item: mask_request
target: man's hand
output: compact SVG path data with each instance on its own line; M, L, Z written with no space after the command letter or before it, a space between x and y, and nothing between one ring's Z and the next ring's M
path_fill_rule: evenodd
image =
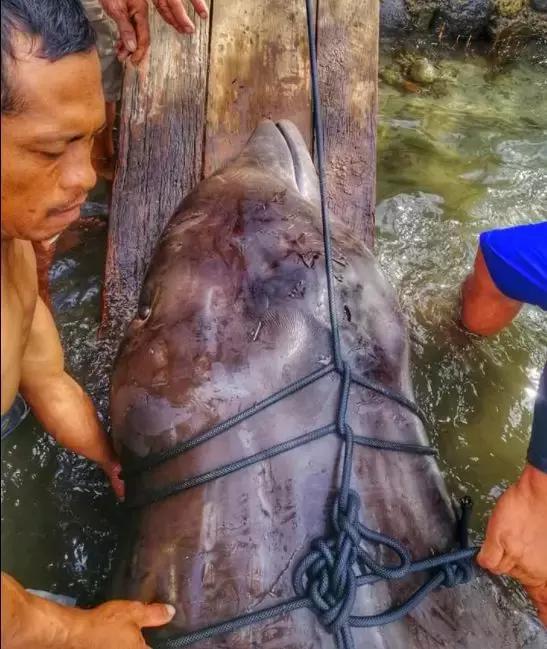
M117 23L120 34L120 39L118 45L118 57L122 61L129 57L134 64L138 64L144 56L150 44L150 38L148 14L148 0L100 0L103 7L109 16ZM181 33L194 33L195 27L185 9L183 0L153 0L158 11L165 21ZM208 16L207 6L203 0L190 0L196 11L205 20Z
M96 649L143 649L146 645L140 629L163 626L171 620L176 612L173 606L161 604L150 604L146 605L138 602L120 601L112 601L90 610L76 610L68 614L67 618L68 624L67 628L68 636L67 648ZM59 649L64 647L60 644Z
M173 606L162 604L146 604L129 601L112 601L90 610L66 607L30 593L11 577L2 572L2 593L1 602L2 608L1 643L2 649L27 649L31 648L50 649L144 649L146 645L140 629L162 626L170 622L176 612Z
M547 626L547 474L528 464L518 482L507 489L497 503L487 528L485 541L477 558L480 566L496 574L506 574L520 581L537 607L541 621Z
M165 21L181 33L194 33L195 27L188 15L185 9L183 0L153 0L158 11ZM202 19L208 18L208 10L204 0L190 0L195 10Z
M122 469L121 464L116 460L103 464L102 468L110 482L113 490L118 500L123 501L125 497L125 484L121 477Z
M100 0L105 12L116 22L119 31L118 52L118 58L122 61L129 57L134 64L138 64L144 56L149 46L150 42L148 11L148 0Z

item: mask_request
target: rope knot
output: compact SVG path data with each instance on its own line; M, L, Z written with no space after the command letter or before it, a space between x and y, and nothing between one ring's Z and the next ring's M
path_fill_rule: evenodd
M380 578L399 578L407 574L411 563L410 557L404 547L394 540L367 528L359 521L360 497L356 492L350 489L345 496L339 496L335 501L332 517L333 533L331 537L315 539L308 554L300 561L294 573L293 586L298 596L308 598L320 621L326 630L334 635L346 634L354 606L359 582L363 577ZM382 565L375 560L364 547L365 542L378 546L383 545L395 553L399 559L399 563L391 566Z
M357 493L349 491L346 507L342 507L337 499L333 518L335 518L335 534L330 538L320 538L313 541L309 552L298 565L294 575L294 588L299 596L308 597L312 603L321 623L327 631L335 635L347 624L355 602L357 589L357 578L353 568L357 558L357 548L354 540L360 541L356 527L360 505Z
M463 559L446 564L442 567L442 571L444 574L444 579L440 586L443 587L450 588L467 583L473 579L474 573L472 562L468 559Z

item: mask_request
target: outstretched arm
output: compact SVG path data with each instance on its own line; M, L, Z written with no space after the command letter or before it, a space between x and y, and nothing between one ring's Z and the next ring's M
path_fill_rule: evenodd
M1 633L1 649L121 649L143 649L145 643L140 628L166 625L172 618L175 611L173 607L160 604L152 604L146 605L138 602L120 601L109 602L94 609L86 610L65 607L29 593L11 577L2 572L1 615L2 620Z
M547 625L547 475L531 465L526 465L520 479L506 490L497 503L488 524L485 540L477 559L480 566L496 574L506 574L520 581L537 607L540 619L546 627Z
M52 315L41 299L38 299L22 364L22 371L20 387L21 392L44 427L61 445L99 464L108 476L118 497L123 497L123 483L119 477L121 469L118 459L100 423L91 399L77 383L65 372L63 352Z

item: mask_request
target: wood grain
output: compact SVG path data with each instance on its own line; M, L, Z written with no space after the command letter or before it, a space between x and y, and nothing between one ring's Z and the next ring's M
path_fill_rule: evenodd
M305 5L304 1L290 2L283 0L216 0L213 5L208 91L207 124L204 173L207 177L239 152L261 119L291 119L311 144L311 107L309 87L309 67Z
M139 69L128 66L125 79L120 128L119 159L113 190L105 282L103 324L123 328L135 312L138 293L158 237L184 194L239 152L261 118L292 119L311 145L311 107L305 3L280 0L216 0L212 6L210 44L208 24L196 20L198 32L191 38L178 35L151 9L151 51ZM319 0L317 32L321 87L326 134L328 202L331 214L346 221L371 246L374 232L376 117L378 50L378 0Z
M327 173L328 206L331 213L345 221L369 246L373 246L376 173L376 129L378 74L379 0L319 0L317 33L318 37L318 52L325 133Z
M128 64L125 74L120 123L119 156L114 184L110 219L104 295L103 329L122 328L134 314L141 285L150 259L162 230L184 195L199 182L202 172L208 51L209 24L196 20L196 33L191 37L179 35L151 7L150 22L152 47L138 69Z

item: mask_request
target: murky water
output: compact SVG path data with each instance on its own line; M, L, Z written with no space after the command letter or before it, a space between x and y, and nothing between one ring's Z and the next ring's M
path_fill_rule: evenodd
M464 333L458 324L459 286L473 264L479 233L488 228L547 220L547 78L545 66L520 62L494 73L485 59L469 55L458 59L437 61L439 74L447 80L441 92L406 92L381 84L378 167L377 256L395 286L409 321L413 353L413 375L417 399L436 424L432 440L438 448L449 488L456 494L466 491L476 503L474 529L481 532L497 496L517 477L523 465L528 444L534 398L543 364L547 357L547 317L539 309L525 308L513 325L494 338L483 339ZM381 64L388 65L390 58L387 54Z
M377 256L396 288L410 324L413 352L413 373L417 399L437 425L432 435L451 491L472 494L478 507L473 528L479 533L499 491L517 477L525 456L531 421L531 410L541 367L547 353L547 328L544 313L526 308L512 327L492 339L484 340L463 333L457 323L458 288L473 260L478 233L485 228L547 219L547 110L540 100L547 95L547 77L542 66L519 63L494 74L484 59L470 57L438 63L447 81L443 93L414 94L381 85L379 137ZM99 597L105 586L116 544L120 513L99 470L55 446L35 421L29 418L12 439L2 443L2 566L28 586L68 594L88 603ZM96 357L95 339L98 324L99 296L106 232L105 220L85 219L78 230L66 233L51 277L54 303L71 370L93 394Z

